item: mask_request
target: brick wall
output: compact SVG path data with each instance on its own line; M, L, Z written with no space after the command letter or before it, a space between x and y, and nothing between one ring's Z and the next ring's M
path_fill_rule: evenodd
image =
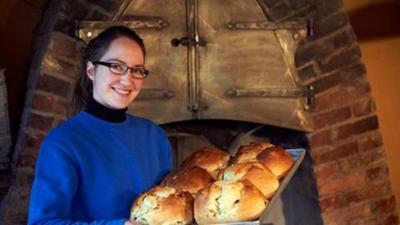
M370 94L370 87L366 77L366 70L361 58L361 53L347 15L343 10L341 0L263 0L270 21L301 20L312 20L314 25L314 35L305 39L297 50L295 58L299 75L304 85L314 84L316 93L316 103L313 117L316 127L315 131L308 135L312 147L311 151L319 192L319 198L324 224L331 225L345 225L368 224L390 225L398 224L398 216L395 210L395 200L391 190L383 145L373 99ZM122 2L116 1L109 5L111 1L82 1L64 1L56 28L53 33L32 93L32 101L27 103L27 119L21 131L20 146L16 159L15 180L3 202L1 220L3 224L26 224L27 203L34 170L34 163L40 143L48 130L67 118L66 113L75 80L75 70L83 43L71 37L73 30L71 26L73 19L104 18L109 18Z
M50 129L66 119L73 91L77 78L77 67L82 50L85 45L82 41L74 38L74 21L86 19L101 19L106 20L112 17L123 1L119 0L110 1L106 0L95 1L89 0L77 0L65 1L57 0L52 2L38 31L38 36L35 42L36 50L34 54L27 84L28 88L23 118L13 157L12 184L8 189L8 193L2 198L0 213L0 224L26 224L30 191L34 173L34 167L40 144ZM38 62L36 66L34 62Z

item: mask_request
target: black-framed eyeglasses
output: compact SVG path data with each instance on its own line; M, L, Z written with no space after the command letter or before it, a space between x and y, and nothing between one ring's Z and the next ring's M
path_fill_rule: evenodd
M108 67L111 73L118 75L125 75L128 71L129 69L130 74L132 74L134 78L138 79L142 79L146 78L149 74L149 71L143 67L130 67L121 63L109 62L96 61L92 63L95 65L102 65Z

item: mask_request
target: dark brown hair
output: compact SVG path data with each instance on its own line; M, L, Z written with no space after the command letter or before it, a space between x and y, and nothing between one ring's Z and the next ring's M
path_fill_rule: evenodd
M88 99L92 96L93 90L93 84L87 75L86 68L87 62L92 62L97 61L106 53L109 48L110 44L115 40L121 37L125 37L129 38L134 41L140 46L142 50L144 55L146 54L144 43L143 41L137 33L129 28L122 26L114 26L108 28L102 32L96 37L90 41L83 53L80 63L79 70L79 78L75 86L74 95L72 99L72 110L71 114L77 113L86 104Z

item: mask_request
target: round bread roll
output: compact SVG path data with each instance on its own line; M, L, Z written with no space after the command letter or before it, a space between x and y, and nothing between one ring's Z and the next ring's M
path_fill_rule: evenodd
M248 180L240 181L228 181L218 180L198 192L195 198L194 209L195 219L197 223L202 225L220 223L224 223L244 221L257 219L262 213L266 207L266 201L264 195L253 185Z
M216 179L218 175L219 170L224 168L228 165L230 158L229 154L217 148L203 147L205 148L200 149L195 152L194 152L182 162L181 167L184 167L182 168L197 166L206 170L208 171L213 178L214 179Z
M278 178L279 179L285 176L288 172L293 164L293 160L291 156L288 154L284 148L276 146L268 148L257 155L257 160L260 162L274 173Z
M225 169L222 174L221 179L229 181L245 180L247 179L249 181L262 192L267 199L271 198L276 191L279 187L279 181L277 177L267 168L262 164L258 162L247 162L245 163L240 163L232 165L226 168Z
M253 161L257 161L256 158L258 154L262 152L266 148L274 146L274 145L271 144L266 142L262 142L258 143L251 143L247 145L243 145L239 147L238 151L235 156L232 160L232 164L246 162Z
M206 170L196 166L192 167L180 168L172 172L164 178L161 184L163 186L173 187L178 191L187 191L193 195L210 183L214 181L214 180L211 176Z
M131 210L130 220L138 222L142 224L161 225L174 225L193 224L193 198L191 194L187 192L176 192L175 188L167 187L155 186L148 191L143 193L137 198L132 207Z

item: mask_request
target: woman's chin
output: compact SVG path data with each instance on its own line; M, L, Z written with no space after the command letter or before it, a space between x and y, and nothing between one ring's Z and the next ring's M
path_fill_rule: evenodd
M127 108L129 104L127 103L114 103L109 105L110 108L118 110L121 109Z
M108 105L114 109L122 109L128 107L133 101L137 96L137 94L133 93L132 92L130 96L126 96L122 97L120 96L116 96L116 98L114 98L112 102Z

